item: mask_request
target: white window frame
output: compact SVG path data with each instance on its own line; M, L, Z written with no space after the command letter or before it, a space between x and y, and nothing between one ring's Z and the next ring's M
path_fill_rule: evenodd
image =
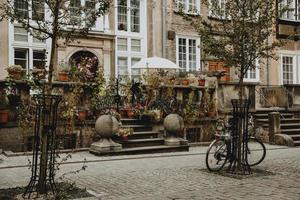
M300 63L300 54L298 54L295 52L281 52L280 55L280 77L280 84L283 85L283 57L292 57L293 59L293 80L292 84L300 83L299 82L299 75L300 69L299 71L298 66ZM297 71L298 69L298 73Z
M211 4L211 0L209 0L209 17L220 19L225 19L226 17L224 14L226 13L226 8L225 6L223 11L225 13L222 15L213 14L213 10ZM226 6L226 0L217 0L220 7L221 7L222 1ZM228 16L227 17L229 19L232 17Z
M119 67L117 61L118 61L118 57L127 57L128 61L128 71L127 75L131 77L132 73L131 66L132 66L132 62L131 62L133 58L143 59L147 57L147 23L147 0L140 0L140 28L139 32L131 32L131 26L130 22L131 18L131 14L130 10L131 9L127 10L127 31L122 30L118 30L118 1L116 0L114 2L116 6L115 7L115 17L116 21L115 25L116 41L118 41L118 38L122 38L127 39L127 51L124 51L118 50L118 42L116 42L115 46L116 52L115 56L116 64L115 76L118 77L119 71ZM141 41L140 44L140 52L134 51L131 50L131 41L132 39L136 39ZM130 0L127 0L127 7L129 6L130 9Z
M196 9L195 10L191 10L189 9L190 5L190 0L175 0L175 11L177 12L182 10L184 13L194 15L200 15L201 11L201 0L193 0L195 1L195 5ZM184 8L181 8L181 2L184 2Z
M142 3L146 2L144 1L140 1L139 4L139 14L140 12L139 21L139 31L137 32L135 32L131 30L132 22L132 18L131 11L132 9L131 0L125 0L127 1L127 5L126 20L127 20L126 25L126 30L119 30L118 27L119 20L118 13L118 0L116 0L116 30L120 32L126 32L135 34L139 34L141 32L142 24L142 20L143 20L141 16L142 16L141 11L142 13Z
M292 11L286 11L281 17L280 15L280 19L290 21L300 21L300 2L297 1L299 0L292 0L292 5L291 3L289 7L295 9ZM288 1L290 0L282 0L284 1L280 3L279 1L278 5L278 9L281 10L283 7L288 5ZM294 17L288 17L288 12L291 12L291 15Z
M190 71L189 60L189 48L188 41L191 40L196 40L196 69L194 70L199 71L201 68L201 59L200 42L200 38L196 36L178 35L176 35L176 63L179 67L179 39L181 38L186 39L186 71Z
M253 69L252 70L255 70L255 78L251 78L251 70L252 69L249 69L246 73L243 80L245 81L243 82L259 82L260 80L260 70L259 68L260 66L258 58L256 61L256 67L257 68ZM247 73L247 77L245 77L246 75Z

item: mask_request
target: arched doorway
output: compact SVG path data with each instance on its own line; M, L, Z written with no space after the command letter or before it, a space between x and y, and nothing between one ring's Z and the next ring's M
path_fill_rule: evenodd
M87 78L87 79L94 78L95 78L97 72L99 67L99 61L96 55L88 51L79 51L75 53L70 57L69 62L72 68L75 67L76 67L77 71L82 72L84 73Z

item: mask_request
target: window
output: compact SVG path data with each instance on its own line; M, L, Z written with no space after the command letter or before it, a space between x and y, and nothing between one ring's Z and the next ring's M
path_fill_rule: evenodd
M139 33L140 31L140 0L118 0L117 11L117 19L118 17L117 23L119 32L120 31L127 31Z
M127 49L127 38L118 38L117 43L117 47L118 51L127 51L128 47Z
M18 15L21 17L28 17L28 1L26 0L15 0L14 2L14 6Z
M86 8L85 12L85 16L87 20L86 24L87 23L89 23L88 26L94 26L95 24L95 19L94 21L93 17L95 14L96 3L95 0L86 0L85 3L85 8Z
M46 59L45 55L45 51L33 51L33 68L36 68L41 69L45 68L45 63Z
M14 64L16 65L20 65L25 69L27 69L28 65L28 50L26 49L15 49L14 54Z
M132 69L132 78L135 82L140 81L140 77L141 71L140 69ZM140 58L132 58L131 61L131 66L132 66L137 63L142 59Z
M199 14L200 12L200 0L176 0L176 10L181 11L181 10L186 13L193 14Z
M182 37L178 37L177 40L177 63L179 66L181 71L196 71L198 66L199 68L200 66L200 51L198 47L200 43L200 39L186 38Z
M244 81L247 82L258 82L260 80L259 73L260 72L259 67L259 61L257 58L256 62L256 66L255 68L247 69L249 70L245 73L244 77Z
M128 61L126 57L118 57L117 64L118 62L118 74L120 77L128 75Z
M44 21L45 15L45 0L32 0L32 19L35 20L40 21Z
M14 40L17 41L24 42L28 42L28 33L24 28L20 27L14 27Z
M132 39L131 42L131 51L138 52L142 51L141 50L141 40L136 39Z
M295 64L294 60L294 56L289 56L283 55L282 58L282 78L283 84L290 84L294 83L294 68Z
M219 18L223 18L225 17L226 7L226 0L210 0L209 5L210 9L209 7L209 13L210 17Z
M79 23L81 20L81 8L80 10L81 4L81 0L71 0L70 3L70 8L69 6L70 12L71 19L70 17L71 23Z
M279 10L281 14L280 18L286 20L294 20L299 21L300 19L300 1L298 0L280 0L278 6L279 4Z

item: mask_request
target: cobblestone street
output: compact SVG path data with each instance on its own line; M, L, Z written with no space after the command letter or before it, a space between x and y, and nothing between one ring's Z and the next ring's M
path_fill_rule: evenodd
M85 187L93 193L100 199L105 200L176 200L183 199L187 200L196 199L249 199L300 200L300 148L279 148L276 146L267 146L268 148L266 160L258 167L274 174L256 176L240 179L232 178L210 173L205 168L205 157L204 153L207 147L193 147L189 153L175 153L139 156L99 157L95 157L85 152L75 153L72 159L68 163L61 166L61 173L78 169L82 166L79 157L85 157L88 161L86 170L74 175L75 174L68 175L68 179L76 182L79 187ZM9 158L0 165L0 188L6 188L26 185L30 172L27 167L22 167L22 164L27 156ZM4 162L10 162L10 165L15 167L4 166Z

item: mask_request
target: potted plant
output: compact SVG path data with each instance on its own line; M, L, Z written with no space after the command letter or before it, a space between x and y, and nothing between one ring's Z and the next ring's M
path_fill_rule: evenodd
M7 68L7 72L8 72L10 77L15 80L20 80L22 79L22 75L23 69L21 65L11 65Z
M187 72L183 71L179 73L180 81L181 79L181 84L186 86L189 85L189 79L187 77Z
M129 140L128 139L128 136L132 134L133 133L133 129L131 128L120 128L119 132L116 134L123 139L125 141Z
M205 76L204 75L200 75L198 81L198 86L205 86Z
M59 66L58 76L58 80L63 82L67 82L69 80L68 77L70 69L67 63L63 62L61 62Z
M83 108L77 110L77 116L79 120L80 122L81 120L81 122L86 120L87 114L87 110L85 109L81 109Z
M34 80L38 80L45 79L46 77L46 71L45 69L33 68L32 70L31 68L30 74Z
M0 93L0 124L4 124L8 123L9 119L9 110L7 108L8 104L7 97L3 91L1 95Z

